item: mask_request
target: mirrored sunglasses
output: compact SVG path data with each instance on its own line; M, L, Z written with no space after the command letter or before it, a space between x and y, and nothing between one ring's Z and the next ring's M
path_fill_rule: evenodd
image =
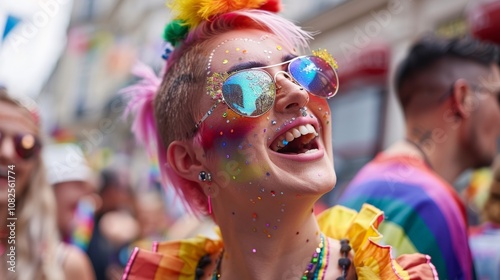
M24 134L20 133L13 136L13 141L16 153L21 159L26 160L30 159L39 153L41 146L41 144L37 137L33 135L28 133ZM0 131L0 145L2 144L3 140L7 137L4 133Z
M207 92L217 101L195 126L197 129L204 120L209 117L220 102L224 103L233 111L239 115L247 117L257 117L262 115L269 111L273 106L276 96L276 76L281 73L313 95L327 99L332 97L337 93L339 84L338 77L336 70L336 64L331 56L326 51L318 53L322 56L314 55L300 56L285 62L273 65L242 70L230 74L226 73L213 73L207 80ZM268 72L262 69L278 66L288 64L287 71L280 71L273 77Z

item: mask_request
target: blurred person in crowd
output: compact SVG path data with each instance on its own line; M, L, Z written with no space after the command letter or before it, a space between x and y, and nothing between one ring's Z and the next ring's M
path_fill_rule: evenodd
M97 280L115 279L116 272L116 256L120 249L137 238L139 233L139 227L135 217L136 213L135 200L134 194L131 188L128 173L121 169L111 167L101 171L100 178L101 176L99 194L102 202L96 214L94 230L87 251L95 271Z
M469 241L476 270L477 278L483 280L489 280L500 279L500 155L497 155L496 159L493 165L493 179L489 189L488 196L483 211L485 222L479 226L472 228Z
M0 273L4 279L20 279L24 280L43 279L94 279L92 268L85 254L77 248L61 242L56 221L56 204L52 188L47 181L43 162L40 153L42 146L39 125L38 113L33 103L21 102L9 96L3 87L0 91L0 220L1 225L0 234L0 252L1 256Z
M97 184L93 172L88 163L80 147L74 144L68 143L63 144L54 144L44 147L43 156L46 167L48 181L53 186L55 194L57 206L57 220L60 232L64 241L68 243L77 243L84 251L90 239L93 227L94 214L96 207L100 204L95 195ZM91 211L84 211L87 204ZM80 228L85 226L85 230Z
M168 239L168 227L173 223L166 210L162 198L162 194L157 191L145 191L147 192L142 192L137 195L137 201L136 205L137 213L137 219L140 226L140 231L139 238L154 241L158 241Z
M500 135L500 91L499 50L497 46L477 41L471 38L457 38L445 39L428 34L412 45L406 57L400 64L396 72L395 85L396 92L403 109L406 125L406 138L382 152L357 174L340 198L340 204L357 209L367 202L383 210L387 218L378 229L384 235L383 242L393 246L395 255L418 252L430 255L441 279L474 279L474 269L467 237L467 218L463 202L452 186L459 174L469 168L477 168L490 165L497 151L497 141Z
M164 186L172 186L191 210L199 215L210 215L220 228L220 237L214 239L204 236L155 244L151 250L135 249L124 274L124 279L396 279L437 279L428 257L422 254L406 255L396 261L390 258L390 247L381 247L373 241L380 237L375 229L383 218L382 212L368 204L358 213L344 207L330 208L318 218L313 214L313 206L320 197L332 189L336 182L331 143L331 119L327 99L336 95L338 84L335 59L325 50L312 51L312 55L299 56L299 51L306 51L311 34L278 15L280 1L238 1L200 2L178 0L170 3L176 19L166 26L165 36L175 48L169 55L163 81L159 80L151 70L143 65L134 70L145 79L124 91L132 97L129 109L136 115L133 127L140 141L148 145L151 153L157 153Z

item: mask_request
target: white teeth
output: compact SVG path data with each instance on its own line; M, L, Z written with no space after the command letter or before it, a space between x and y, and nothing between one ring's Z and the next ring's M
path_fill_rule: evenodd
M306 153L313 153L319 150L317 149L310 149L312 150L308 150L304 153L308 154Z
M298 127L299 130L302 135L305 135L309 133L308 127L307 129L306 127L301 125L301 126Z
M309 142L318 135L314 127L310 123L305 125L300 125L291 129L283 134L274 141L270 146L272 150L276 151L286 146L290 142L304 135L306 135L302 140L302 144L305 144Z

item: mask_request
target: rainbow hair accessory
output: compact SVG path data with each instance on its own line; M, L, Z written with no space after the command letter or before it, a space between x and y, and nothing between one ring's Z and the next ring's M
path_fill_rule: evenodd
M167 6L177 15L174 20L167 24L164 31L164 39L176 47L186 36L188 32L199 25L203 21L209 21L217 16L234 11L248 9L260 9L276 13L280 11L281 5L279 0L200 0L171 1Z

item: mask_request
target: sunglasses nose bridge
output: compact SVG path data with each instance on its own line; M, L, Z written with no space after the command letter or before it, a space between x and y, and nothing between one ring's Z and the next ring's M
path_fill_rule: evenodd
M298 85L300 88L300 90L303 90L303 88L293 77L288 71L284 71L282 70L275 73L273 79L274 77L274 82L276 85L276 87L278 90L282 88L282 86L278 84L277 78L279 74L283 74L286 80L290 81L296 85Z

